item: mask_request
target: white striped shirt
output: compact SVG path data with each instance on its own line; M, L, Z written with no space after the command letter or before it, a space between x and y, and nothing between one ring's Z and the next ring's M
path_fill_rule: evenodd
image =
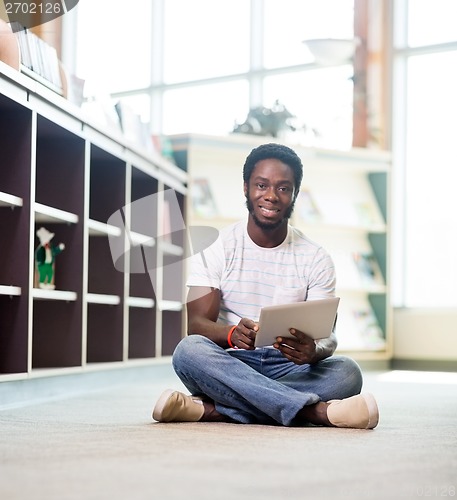
M335 295L335 285L336 281L334 264L328 253L319 245L308 238L300 231L289 225L287 236L282 244L273 248L260 247L253 242L247 232L247 222L243 220L222 229L216 242L201 253L192 258L190 272L186 286L202 286L216 288L221 291L221 305L218 321L227 324L237 324L243 316L258 322L261 307L270 305L331 297Z

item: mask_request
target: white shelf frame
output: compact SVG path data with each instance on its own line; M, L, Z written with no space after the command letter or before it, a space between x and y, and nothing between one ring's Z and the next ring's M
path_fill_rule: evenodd
M39 224L54 223L61 223L76 224L80 221L78 215L59 209L36 202L34 204L35 219L35 223Z
M0 191L0 207L9 207L13 208L18 207L22 207L23 205L23 199L17 196L3 192Z
M161 312L152 291L142 289L144 284L137 282L138 294L147 296L129 296L130 290L124 286L122 291L117 289L117 284L113 285L114 294L90 294L88 280L89 242L92 237L113 237L125 238L126 244L148 248L157 247L158 260L165 255L183 256L183 249L176 245L158 247L158 239L150 235L114 226L90 218L90 171L92 166L91 147L95 146L115 158L140 170L155 179L159 186L167 185L181 195L186 196L188 174L177 166L156 154L151 155L140 147L128 142L120 131L116 132L95 122L80 109L27 75L18 72L0 62L0 92L4 98L11 101L12 106L30 111L31 121L31 131L30 164L20 162L30 174L30 204L27 208L28 228L28 261L25 267L29 269L27 289L11 285L7 277L0 285L0 295L6 297L25 296L27 301L27 314L26 329L27 341L26 354L27 360L24 371L18 360L18 368L22 372L0 375L0 381L14 379L18 380L54 374L75 373L94 367L94 362L87 362L88 334L88 308L93 304L100 307L121 306L123 311L124 342L129 339L128 311L140 317L144 314L155 322L155 337L158 344L163 334ZM85 199L83 208L75 209L75 214L61 209L62 205L49 206L36 196L36 177L43 174L36 167L37 143L40 139L37 124L40 116L49 121L54 129L55 125L84 143L84 184L81 188ZM34 288L34 238L37 225L50 223L83 226L74 228L82 242L82 277L81 291L61 290L50 290ZM39 301L76 302L75 311L81 306L81 364L75 367L36 368L33 361L33 331L39 306L33 306ZM0 193L0 208L10 209L20 208L29 203L28 195L21 198L2 185ZM108 361L99 364L105 369L115 366L127 366L137 363L137 359L128 359L128 353L119 361ZM140 363L148 364L159 362L162 356L167 359L160 350L151 354ZM165 310L182 311L182 304L164 303ZM133 335L138 348L139 333L134 330ZM128 277L124 277L124 283L128 283ZM150 215L159 218L159 214Z

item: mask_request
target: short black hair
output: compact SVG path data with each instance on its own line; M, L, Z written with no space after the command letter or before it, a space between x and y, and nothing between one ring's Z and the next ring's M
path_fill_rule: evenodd
M303 166L301 160L294 150L284 145L275 143L267 143L254 148L247 157L243 169L243 179L246 184L248 183L255 167L258 162L265 159L275 159L279 160L290 167L293 171L295 184L295 196L298 194L303 176Z

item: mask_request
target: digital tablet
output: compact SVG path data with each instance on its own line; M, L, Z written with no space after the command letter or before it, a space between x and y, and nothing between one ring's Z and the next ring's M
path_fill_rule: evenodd
M326 299L297 302L281 305L270 306L262 308L259 321L259 329L256 336L255 346L260 347L275 344L277 336L288 337L293 337L289 331L290 327L301 331L316 340L329 337L334 326L340 297L335 297Z

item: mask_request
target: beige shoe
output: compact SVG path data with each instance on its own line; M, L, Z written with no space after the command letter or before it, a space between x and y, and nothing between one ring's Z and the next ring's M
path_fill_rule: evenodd
M204 412L204 407L201 398L186 395L178 391L168 389L162 393L153 410L152 417L159 422L195 422L200 420L203 416Z
M377 426L379 419L379 413L376 401L372 394L360 394L341 400L331 400L327 409L327 416L331 424L338 427L365 429L372 429Z

